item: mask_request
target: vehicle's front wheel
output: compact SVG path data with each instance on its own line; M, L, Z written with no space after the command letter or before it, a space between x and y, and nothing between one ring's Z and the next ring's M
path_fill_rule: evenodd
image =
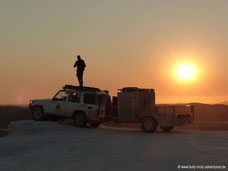
M33 109L32 116L33 120L38 121L42 121L44 118L44 113L42 107L35 107L37 108Z
M87 120L85 114L81 112L77 112L79 113L74 114L72 119L73 119L74 124L79 127L85 127L87 123Z
M152 117L144 117L141 122L141 127L143 131L143 132L148 133L152 133L156 130L157 126L156 120Z
M167 132L171 131L173 128L174 127L165 126L161 126L159 127L163 130L161 131Z

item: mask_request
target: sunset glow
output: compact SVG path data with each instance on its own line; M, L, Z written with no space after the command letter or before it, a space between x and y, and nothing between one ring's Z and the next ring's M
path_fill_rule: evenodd
M78 85L76 70L73 66L79 54L86 63L83 80L85 86L95 87L109 91L112 96L116 96L119 88L128 87L153 88L156 92L156 103L181 103L185 102L220 103L228 100L228 76L227 72L228 60L228 32L227 11L228 1L218 1L208 0L206 4L202 1L183 1L179 0L151 1L134 1L130 0L120 1L108 1L102 0L98 1L39 1L14 0L12 1L0 1L0 18L1 24L0 55L1 61L0 66L1 90L0 104L26 104L32 99L52 98L56 92L66 84Z
M180 66L178 69L178 75L180 79L185 80L190 80L194 78L195 74L195 70L192 66L184 65L185 66Z

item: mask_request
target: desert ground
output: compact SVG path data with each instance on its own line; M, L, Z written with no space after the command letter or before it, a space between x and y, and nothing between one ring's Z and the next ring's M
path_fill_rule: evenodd
M195 123L192 125L177 127L169 133L164 133L158 129L154 134L146 134L141 131L139 124L135 124L117 123L113 122L104 124L97 128L80 128L76 127L68 120L56 122L47 121L37 122L31 120L31 114L26 107L4 106L0 106L0 132L2 137L0 137L0 170L100 170L178 170L178 165L194 165L227 166L228 160L228 118L227 105L209 105L197 104L196 111Z
M163 133L159 131L153 134L146 134L136 129L116 129L112 127L101 126L96 129L89 128L85 129L75 127L71 124L43 121L44 122L26 121L11 122L9 127L10 131L9 135L1 139L0 144L0 170L90 170L114 170L176 170L179 165L213 165L218 166L227 165L228 152L227 140L228 142L228 132L224 131L179 131L175 130L171 133Z

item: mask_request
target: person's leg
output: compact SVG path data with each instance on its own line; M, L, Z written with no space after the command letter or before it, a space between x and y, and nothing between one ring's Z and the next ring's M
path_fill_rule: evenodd
M78 80L80 87L84 86L83 85L82 80L82 72L78 72L77 74Z
M81 86L83 86L83 71L81 74Z
M83 85L81 76L80 75L79 82L81 88Z
M77 72L77 76L79 85L81 85L80 78L80 74L81 73Z
M76 77L78 80L78 72L76 70ZM76 83L76 85L77 85L77 84Z

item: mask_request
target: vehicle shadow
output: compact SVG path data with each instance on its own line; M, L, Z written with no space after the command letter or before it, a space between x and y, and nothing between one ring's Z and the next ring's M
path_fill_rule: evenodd
M163 131L159 128L157 128L157 130L153 133L145 133L139 128L134 128L113 126L108 126L103 124L102 123L99 127L95 128L91 126L88 123L87 126L83 128L75 126L75 125L71 119L66 119L68 120L61 121L61 120L57 122L60 124L72 126L76 128L83 129L91 129L95 130L93 129L102 130L109 130L121 132L127 132L148 134L185 134L189 132L191 132L192 131L184 130L177 130L173 129L173 130L169 132L165 132ZM55 121L50 121L53 122Z

